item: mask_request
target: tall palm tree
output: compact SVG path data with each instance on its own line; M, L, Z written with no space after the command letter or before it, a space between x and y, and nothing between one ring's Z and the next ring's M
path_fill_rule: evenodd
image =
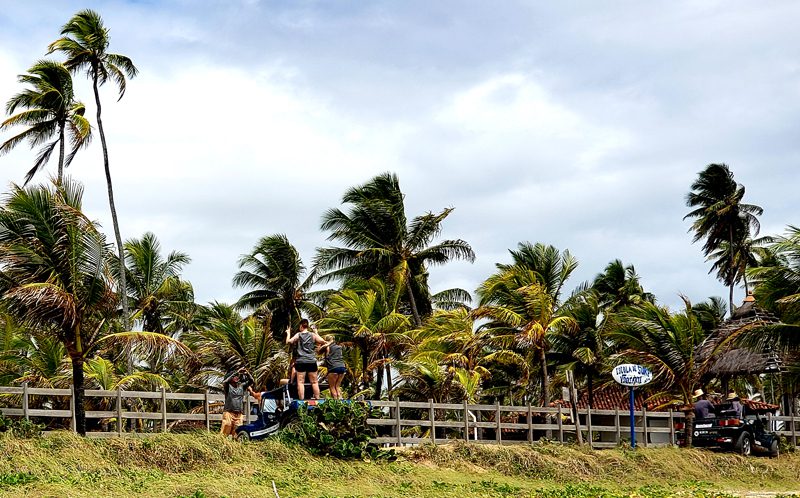
M287 326L298 324L302 312L313 318L319 318L323 312L317 302L322 293L309 291L315 282L314 273L306 274L304 265L297 250L283 233L262 237L250 253L242 256L239 261L240 270L233 279L234 286L254 289L242 295L236 304L237 308L251 311L266 309L270 310L272 331L276 338L281 338Z
M377 276L404 290L404 298L410 309L416 326L422 326L422 318L432 311L432 301L428 284L428 266L442 265L456 258L474 262L474 253L468 243L460 239L446 240L430 245L442 230L442 223L454 209L448 208L438 213L431 212L414 218L408 222L398 177L394 174L385 173L375 177L365 184L348 189L343 196L342 203L351 205L348 213L336 208L328 210L323 216L322 230L330 232L328 240L341 242L344 247L319 248L314 265L322 280L358 278L367 279Z
M637 274L633 265L624 265L621 260L615 259L606 266L603 272L596 276L592 287L599 294L600 306L606 311L613 312L628 306L640 303L644 301L654 302L654 297L651 293L645 292L640 283L640 278Z
M481 284L478 290L479 306L472 312L476 318L486 318L490 321L483 325L502 349L520 348L528 358L531 366L538 362L541 378L542 401L545 406L550 403L548 364L547 354L551 346L551 336L563 329L575 329L577 325L574 319L565 313L561 306L560 297L565 283L579 264L567 250L561 252L553 246L541 244L520 243L517 250L510 250L514 264L497 264L498 271Z
M735 182L733 174L726 164L709 164L699 175L697 180L691 185L691 189L686 198L686 204L693 209L683 219L694 218L691 229L695 232L693 240L695 242L705 239L703 247L704 254L708 256L720 248L724 241L731 248L737 248L750 232L754 236L758 235L760 224L757 217L764 213L760 206L742 203L745 192L744 186ZM728 251L728 271L722 274L735 273L736 261L736 251ZM726 283L729 288L729 310L734 311L733 298L735 282L729 277Z
M101 103L98 88L110 80L118 87L120 100L123 96L126 88L126 76L133 79L139 71L127 56L107 52L109 44L109 32L99 14L92 10L86 9L78 12L61 28L61 37L49 45L49 53L57 51L64 53L67 58L64 64L72 73L84 70L92 81L96 107L96 119L101 141L109 202L119 260L125 260L124 251L114 199L107 144L101 114ZM119 272L119 289L121 297L123 327L129 329L129 313L127 284L125 272Z
M747 276L747 269L759 265L757 254L759 249L774 241L774 237L768 236L755 238L750 237L749 230L746 226L740 228L747 233L734 235L734 246L728 241L721 242L718 249L708 255L706 260L713 263L710 272L716 272L718 279L729 286L744 282L745 293L749 293L750 289Z
M685 310L676 314L671 314L669 309L646 302L626 309L610 328L609 337L621 344L622 350L617 356L650 367L654 374L653 385L661 390L654 395L669 394L685 405L691 405L693 390L698 387L702 376L708 366L708 361L698 361L695 356L697 349L707 335L694 313L690 302L684 298ZM694 411L688 411L686 435L687 446L691 446L692 423L694 415Z
M141 239L131 239L125 242L125 271L129 288L129 295L133 302L134 311L132 318L142 321L142 330L163 333L166 319L173 307L180 308L193 301L193 292L190 284L180 278L183 267L192 260L184 252L172 251L165 258L161 253L161 246L154 233L146 232ZM118 267L119 263L116 259L114 266Z
M5 141L0 147L0 155L7 153L24 140L28 140L32 148L41 146L33 167L25 176L25 185L29 182L37 172L45 166L56 147L59 146L58 173L58 181L62 182L64 166L69 166L79 149L87 145L91 139L91 125L84 116L85 106L75 99L72 78L69 72L61 63L41 59L24 74L18 76L19 82L30 86L11 98L6 105L6 114L12 114L19 109L25 110L11 116L0 124L0 131L16 126L29 126L25 130ZM65 157L65 142L69 139L71 146L70 154Z
M13 185L0 208L0 280L5 281L0 299L11 313L25 323L54 338L63 345L71 361L75 398L76 430L85 435L86 425L84 406L84 363L105 348L137 342L143 348L168 346L187 352L181 344L160 334L141 332L112 333L108 322L116 307L116 297L112 291L113 277L108 264L108 246L95 224L81 212L83 188L66 177L63 182L52 187L40 186L25 189Z

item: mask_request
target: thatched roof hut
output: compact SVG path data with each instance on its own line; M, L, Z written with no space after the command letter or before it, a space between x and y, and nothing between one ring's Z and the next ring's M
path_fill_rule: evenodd
M737 348L724 342L744 329L780 323L779 319L756 304L753 295L749 294L742 305L734 310L730 318L725 321L700 344L696 353L696 360L700 365L708 360L708 366L706 372L708 378L776 372L780 371L783 364L782 358L773 351L767 350L758 351L749 349Z

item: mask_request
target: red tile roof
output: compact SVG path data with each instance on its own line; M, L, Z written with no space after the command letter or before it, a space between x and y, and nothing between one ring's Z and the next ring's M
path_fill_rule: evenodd
M621 387L614 386L594 390L593 396L593 409L604 410L629 410L629 393L627 389ZM645 399L647 411L667 411L672 400L667 396L663 396L653 399L648 399L649 395L643 393L637 390L634 399L634 410L641 410ZM582 409L588 407L588 392L583 391L579 393L578 408ZM556 406L571 407L571 402L564 400L558 400L553 403Z

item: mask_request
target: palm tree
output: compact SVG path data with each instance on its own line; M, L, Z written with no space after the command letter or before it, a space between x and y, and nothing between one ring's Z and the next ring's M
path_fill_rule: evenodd
M510 250L514 264L497 264L498 272L488 278L478 289L479 305L473 313L476 318L485 318L491 320L482 327L494 337L497 345L504 349L520 348L527 357L532 367L538 361L541 377L542 401L545 407L550 403L548 364L547 354L550 348L551 336L564 328L570 330L577 328L577 323L561 309L560 297L564 285L578 264L567 249L562 253L555 247L542 244L520 243L517 251Z
M18 76L19 82L30 86L10 99L6 106L6 114L12 114L19 109L25 110L11 116L0 124L0 131L16 126L28 126L27 129L5 141L0 147L0 155L7 153L24 140L28 140L32 148L42 145L32 169L28 171L25 177L26 185L38 171L46 165L55 148L59 146L58 175L58 182L62 182L64 166L69 166L79 149L87 145L91 139L91 126L84 116L85 106L75 99L72 78L68 70L60 63L41 59L24 74ZM65 157L65 143L68 138L72 147L69 155Z
M99 14L94 11L86 9L78 12L61 28L62 37L50 44L49 53L56 51L62 52L68 57L64 64L72 73L84 70L92 81L96 107L97 126L100 134L109 201L119 260L125 260L124 251L114 199L106 139L101 114L101 103L98 88L110 80L119 88L119 99L123 97L126 87L126 77L133 78L139 72L130 59L123 55L108 53L109 39L109 31L105 26ZM119 272L119 290L121 297L123 327L129 329L128 291L125 272Z
M718 279L729 286L738 284L743 281L746 294L750 291L746 272L748 268L757 266L759 262L757 256L758 250L767 244L774 242L774 238L770 236L761 237L754 239L750 236L748 227L742 227L746 234L738 234L733 237L735 242L732 246L729 241L722 241L717 250L707 256L706 260L713 263L710 273L716 271Z
M621 260L615 259L606 266L603 272L597 275L592 286L595 291L599 293L600 305L606 311L613 312L628 306L638 304L644 301L654 302L654 297L651 293L645 292L640 283L640 278L637 274L633 265L625 266Z
M725 241L731 249L738 247L750 232L754 236L758 235L760 225L757 217L764 213L761 207L741 202L745 193L745 187L736 183L728 166L724 164L710 164L699 175L698 179L692 184L691 189L686 198L686 204L693 209L683 219L694 218L691 230L695 231L694 242L706 239L702 249L707 257L720 248ZM723 277L736 273L736 251L728 251L728 269L722 272ZM723 278L729 289L729 309L733 311L734 278Z
M272 315L271 322L272 331L276 338L280 338L287 326L299 322L302 312L313 318L319 318L323 312L316 302L320 297L320 292L309 292L315 281L313 272L306 276L304 265L296 249L282 233L261 238L250 253L242 256L239 261L240 270L233 278L234 287L245 287L254 289L241 296L236 304L236 308L253 311L267 308Z
M354 347L361 351L360 358L362 362L358 369L362 372L362 388L369 384L369 375L374 369L376 384L375 395L380 398L383 386L384 369L387 377L388 391L392 389L391 371L389 367L394 352L409 342L405 333L411 327L407 316L397 311L399 292L394 292L381 280L374 278L367 282L359 282L351 281L350 287L330 296L326 315L319 323L320 332L335 334L340 343Z
M600 296L594 289L579 289L564 305L564 312L575 321L576 326L572 328L562 328L552 338L552 350L561 370L571 370L577 378L582 378L586 380L589 408L593 407L594 381L600 378L605 369L605 361L613 350L612 345L608 343L603 330L607 318L604 314Z
M181 344L160 334L141 332L112 333L108 322L116 307L116 298L111 289L113 282L108 262L108 246L95 224L81 212L82 186L66 178L52 187L40 186L26 189L13 185L0 210L0 280L5 282L0 300L13 315L23 322L61 343L70 357L75 395L76 431L85 435L86 425L84 406L84 365L87 359L108 348L135 343L144 348L169 346L183 353L189 353Z
M220 382L226 373L242 367L246 368L252 373L256 386L276 385L288 369L289 357L281 342L276 340L271 333L268 315L266 320L260 320L256 317L241 318L232 307L222 304L214 303L209 312L210 316L207 328L185 333L185 342L197 355L203 366L195 381L200 384L206 384L210 381Z
M700 323L706 333L709 334L719 327L725 319L727 312L727 307L722 298L716 296L712 296L708 300L693 305L692 310L695 316Z
M708 361L697 361L695 355L697 348L707 335L694 313L690 302L684 298L685 308L681 313L673 314L665 307L660 307L648 302L626 309L610 328L609 337L619 343L623 349L616 356L650 367L654 374L654 386L661 389L653 397L666 394L675 396L684 406L691 405L693 390L698 386L707 366ZM687 412L686 437L687 446L691 446L692 424L694 413L691 409Z
M755 284L754 293L758 302L779 315L784 322L800 324L800 228L789 225L784 236L776 237L774 241L763 254L761 260L758 265L748 271Z
M141 239L130 239L124 244L126 261L125 266L126 279L129 284L130 297L133 302L134 312L132 318L142 321L142 330L163 333L166 319L172 308L180 308L193 302L193 292L190 283L180 279L183 266L191 261L187 254L175 251L170 252L165 258L161 253L161 246L154 233L146 232ZM114 261L118 273L119 261Z
M455 259L474 261L475 256L469 244L459 239L442 241L434 245L430 245L442 230L442 223L454 209L448 208L438 213L431 212L414 218L408 224L403 195L396 174L387 173L377 176L365 184L348 189L343 196L342 203L351 205L348 213L334 207L323 215L322 230L331 232L327 240L341 242L345 247L319 248L314 265L323 281L334 279L367 279L377 276L404 290L404 296L417 327L422 326L422 318L432 311L432 301L428 284L428 266L441 265Z

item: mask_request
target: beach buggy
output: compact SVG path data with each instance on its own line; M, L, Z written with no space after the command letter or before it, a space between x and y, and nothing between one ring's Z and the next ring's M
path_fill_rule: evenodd
M324 399L312 400L302 400L294 399L292 395L296 395L296 391L293 386L284 385L277 389L263 393L257 411L256 420L248 424L240 426L235 430L237 439L245 441L262 439L276 434L280 430L298 417L297 412L299 407L304 406L311 408L323 403Z

